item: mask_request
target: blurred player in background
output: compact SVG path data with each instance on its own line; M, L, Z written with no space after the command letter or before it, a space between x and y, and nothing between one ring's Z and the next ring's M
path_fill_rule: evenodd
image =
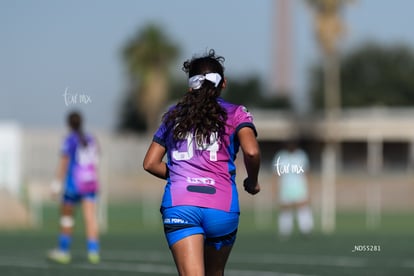
M294 224L294 217L296 216L300 232L304 235L309 235L313 228L313 217L309 202L308 182L309 172L309 162L307 154L303 150L298 147L298 141L291 141L286 144L286 149L282 150L275 155L272 163L273 165L273 169L279 181L279 215L278 220L279 234L282 239L288 238L292 232Z
M212 49L207 55L184 62L183 69L189 76L189 90L177 104L164 114L162 123L155 135L143 162L144 169L154 175L167 181L161 207L165 234L175 262L179 275L223 275L226 263L236 237L239 221L239 206L235 175L236 170L234 161L240 145L243 153L247 176L244 182L244 190L253 195L260 191L258 176L260 164L260 153L256 137L256 132L251 114L242 106L229 103L219 97L226 84L224 77L223 57L217 57ZM167 162L162 161L167 154Z
M59 263L65 264L71 262L70 248L74 223L74 210L77 204L81 203L86 230L88 258L89 262L94 263L98 263L100 259L99 254L98 227L96 208L96 200L98 188L98 174L97 170L98 160L98 146L96 140L90 135L83 132L82 125L82 117L80 113L76 112L71 112L67 118L67 122L70 132L64 140L61 152L56 179L52 184L52 192L56 195L61 194L62 199L60 210L60 234L58 238L58 247L48 253L49 259Z

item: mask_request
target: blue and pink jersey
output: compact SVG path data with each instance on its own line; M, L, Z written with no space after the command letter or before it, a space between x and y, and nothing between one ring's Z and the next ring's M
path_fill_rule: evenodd
M163 122L155 134L153 140L166 148L167 152L167 165L169 170L169 174L162 202L162 207L167 207L189 205L217 209L232 212L239 212L238 194L235 180L236 168L234 163L240 145L238 140L237 133L241 128L250 127L256 132L253 122L253 116L242 106L229 103L218 97L219 104L224 108L227 113L227 118L224 137L216 138L213 133L209 144L199 145L195 142L193 133L188 133L186 138L182 141L175 142L172 137L172 130L167 128Z
M87 142L87 146L84 146L78 133L72 131L65 139L61 150L61 154L68 157L69 161L66 178L64 183L65 185L65 194L70 195L79 195L91 193L95 193L98 188L98 175L97 171L98 155L98 148L95 139L89 135L84 135Z

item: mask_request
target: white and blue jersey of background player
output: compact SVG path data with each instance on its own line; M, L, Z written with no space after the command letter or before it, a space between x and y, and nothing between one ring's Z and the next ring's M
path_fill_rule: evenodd
M72 204L79 202L81 199L85 198L91 200L95 200L98 187L97 165L98 161L98 151L95 139L89 135L85 135L84 138L88 145L83 145L81 138L77 132L71 132L65 139L62 146L61 154L68 157L68 167L64 182L64 188L63 199L65 203Z

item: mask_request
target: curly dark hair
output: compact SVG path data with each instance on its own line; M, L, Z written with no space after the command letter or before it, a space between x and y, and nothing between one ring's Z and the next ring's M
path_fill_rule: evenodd
M192 89L187 93L183 97L176 106L163 115L163 120L168 128L172 128L174 141L185 139L189 132L193 132L198 146L201 146L206 143L209 144L213 142L210 138L216 139L220 137L224 134L227 115L226 111L220 105L217 100L221 93L222 87L224 80L224 68L223 63L225 59L221 56L216 56L215 52L212 48L208 53L200 57L194 57L190 60L184 61L182 70L187 73L189 78L196 75L204 75L208 73L218 73L221 77L221 81L217 86L212 82L205 80L199 89ZM218 137L212 136L217 134Z

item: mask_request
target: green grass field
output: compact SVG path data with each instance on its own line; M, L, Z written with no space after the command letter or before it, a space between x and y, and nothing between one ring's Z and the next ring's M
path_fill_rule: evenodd
M226 275L243 276L261 276L344 275L414 275L414 225L412 213L383 214L380 230L366 230L363 213L340 213L337 219L337 231L330 235L324 235L317 229L312 237L305 239L296 234L289 241L279 241L275 234L275 229L269 228L260 231L254 228L252 215L246 211L242 213L238 238L227 266ZM45 258L45 252L55 246L57 231L57 213L55 208L44 208L45 228L34 231L0 231L0 276L77 275L99 276L120 275L173 275L177 274L163 235L161 225L157 224L150 227L142 225L142 213L136 205L112 206L109 211L109 228L107 233L102 235L102 262L98 265L90 265L86 260L82 220L77 216L77 228L73 245L73 262L68 265L60 265L49 263ZM364 251L352 252L358 245L379 246L381 251L365 251L373 248L366 247Z

